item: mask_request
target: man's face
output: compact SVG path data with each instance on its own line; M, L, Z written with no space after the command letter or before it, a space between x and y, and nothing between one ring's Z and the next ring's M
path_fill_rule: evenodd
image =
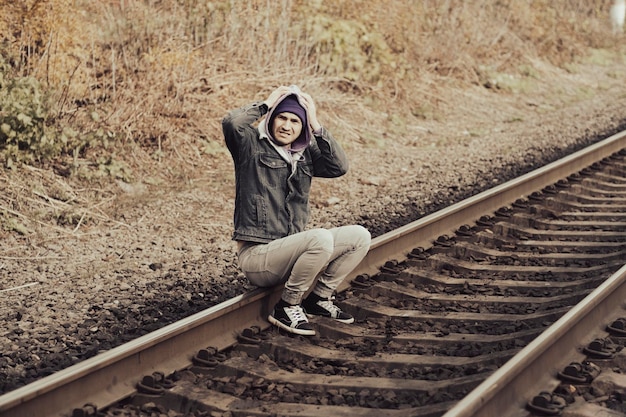
M300 136L303 127L302 122L298 116L289 112L282 112L275 116L273 120L272 133L275 141L283 145L287 145L292 143Z

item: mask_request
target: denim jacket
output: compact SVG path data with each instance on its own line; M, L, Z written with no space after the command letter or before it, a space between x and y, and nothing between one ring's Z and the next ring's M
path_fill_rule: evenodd
M324 128L314 133L310 143L293 162L295 168L283 157L265 135L261 135L259 129L252 125L269 111L264 102L257 102L232 111L222 119L222 127L225 141L234 161L236 186L233 240L264 243L303 231L309 219L309 193L313 177L337 178L347 172L348 162L344 151L328 131Z

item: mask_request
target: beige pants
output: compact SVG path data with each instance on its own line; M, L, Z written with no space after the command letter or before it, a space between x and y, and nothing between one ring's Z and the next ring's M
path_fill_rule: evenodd
M259 287L268 287L284 283L282 299L289 304L300 304L303 296L314 284L313 292L324 298L329 298L345 278L361 261L368 252L371 240L370 232L359 224L328 229L312 229L272 241L266 244L244 244L238 252L239 266L250 282Z

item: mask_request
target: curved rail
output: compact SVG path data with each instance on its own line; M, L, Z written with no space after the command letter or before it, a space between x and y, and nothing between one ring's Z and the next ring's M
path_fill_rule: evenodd
M237 297L71 367L0 397L0 416L29 417L36 415L63 416L69 409L78 408L89 402L104 407L134 392L138 376L158 371L169 373L187 366L195 352L209 345L222 349L235 343L237 336L243 329L255 326L265 328L269 326L265 319L279 296L280 288L269 290L259 290ZM563 159L407 225L373 240L371 250L353 275L374 273L390 258L405 258L408 251L420 244L429 244L437 237L450 232L471 220L493 211L537 190L545 187L580 170L580 166L588 166L626 147L626 131ZM477 402L485 402L486 393Z

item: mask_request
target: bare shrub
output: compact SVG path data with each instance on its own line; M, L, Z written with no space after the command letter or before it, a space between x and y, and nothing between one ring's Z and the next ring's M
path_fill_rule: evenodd
M437 80L484 85L488 72L505 72L525 76L537 59L562 67L584 55L589 47L609 47L605 17L609 7L608 0L501 0L490 2L474 0L315 0L254 0L246 2L190 0L0 0L0 43L16 73L41 80L54 98L52 122L93 138L72 149L67 164L83 158L94 161L114 151L135 169L167 160L190 171L222 151L219 121L224 112L253 98L262 99L275 85L297 83L317 96L322 113L326 110L335 130L363 139L365 129L377 129L377 123L362 124L363 120L375 120L377 109L393 106L409 116L429 117L417 108L438 107ZM333 108L343 102L342 112L350 117L333 114Z

